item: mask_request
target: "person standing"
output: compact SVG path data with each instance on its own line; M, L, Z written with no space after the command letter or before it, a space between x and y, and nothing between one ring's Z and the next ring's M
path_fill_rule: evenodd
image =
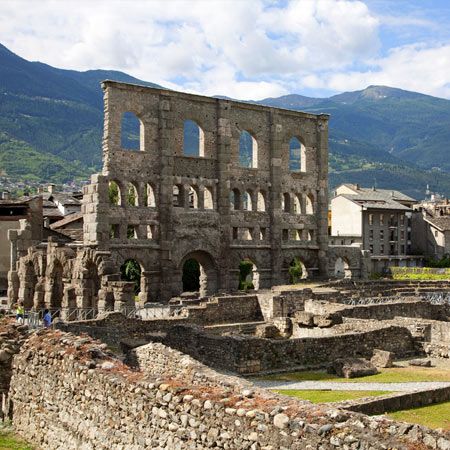
M23 304L20 302L19 302L16 309L16 319L19 323L23 323L24 321L24 315L25 313Z
M46 309L44 310L43 323L45 328L47 328L51 326L52 320L51 315L48 309Z

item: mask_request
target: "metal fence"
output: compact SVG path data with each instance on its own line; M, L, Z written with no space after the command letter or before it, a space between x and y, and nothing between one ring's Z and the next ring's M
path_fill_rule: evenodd
M145 307L124 307L117 311L122 313L128 318L134 318L146 320L165 319L179 315L182 308L172 309L169 306L157 304L152 304ZM80 321L96 319L99 313L98 309L94 308L59 308L55 309L49 309L50 314L52 319L52 323L57 319L67 322ZM43 321L44 310L33 310L26 310L22 322L33 329L39 328L44 326ZM11 310L11 314L16 312ZM104 312L114 312L105 310Z

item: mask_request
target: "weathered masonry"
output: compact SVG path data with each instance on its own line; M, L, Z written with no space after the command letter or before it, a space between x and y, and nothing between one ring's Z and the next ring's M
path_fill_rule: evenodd
M256 289L289 282L288 267L295 258L299 259L309 275L326 274L327 220L328 115L316 115L121 83L106 81L103 86L105 97L105 119L103 149L103 173L93 177L91 185L87 187L84 200L84 244L112 254L118 268L127 258L138 261L143 271L142 289L148 298L167 300L181 292L183 264L189 259L195 259L200 265L200 292L210 294L219 290L235 290L238 286L239 264L243 259L253 263L253 283ZM140 122L140 142L137 151L125 150L121 144L121 124L124 113L133 113ZM110 185L117 185L118 195L111 205Z
M134 306L133 283L122 280L123 269L130 260L140 269L140 300L144 302L165 302L185 291L198 291L201 296L237 290L241 279L240 264L243 260L249 269L244 282L258 290L289 282L289 268L293 263L300 267L303 278L327 274L327 223L328 115L317 115L109 81L103 83L105 106L102 173L93 176L90 185L85 187L82 205L83 242L55 234L47 243L31 239L24 224L11 238L18 251L18 264L10 268L8 296L11 302L22 300L26 307L117 309L124 305ZM197 287L184 286L184 274L194 262L196 266ZM136 135L130 134L130 116L134 117L140 130Z

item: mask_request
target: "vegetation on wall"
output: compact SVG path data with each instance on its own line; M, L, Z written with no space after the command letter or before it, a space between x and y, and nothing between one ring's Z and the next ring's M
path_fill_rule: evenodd
M241 290L254 289L253 280L252 282L253 263L250 261L241 261L239 267L239 290Z
M126 261L123 264L120 269L121 273L121 277L123 281L127 281L135 283L134 291L136 295L140 292L141 273L141 269L139 264L136 260L130 259Z
M290 264L290 265L288 270L290 278L290 283L293 284L297 284L301 280L303 272L303 270L301 262L298 258L294 258Z

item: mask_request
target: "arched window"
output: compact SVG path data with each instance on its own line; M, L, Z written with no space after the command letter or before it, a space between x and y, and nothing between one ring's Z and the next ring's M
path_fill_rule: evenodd
M173 188L173 206L178 207L184 207L184 190L182 186L180 185L174 185Z
M240 261L239 268L239 289L242 290L252 289L259 290L259 273L257 268L255 264L249 259L245 259Z
M252 211L252 202L251 195L247 190L245 193L244 191L242 204L243 206L243 210L250 211Z
M191 120L184 120L183 141L183 155L188 156L200 157L204 157L204 133L197 123Z
M304 145L300 142L298 138L294 137L289 141L289 171L301 172L300 171L304 172L306 168L306 154Z
M110 181L108 187L108 194L109 200L112 205L120 205L122 204L121 199L121 194L119 186L116 181Z
M214 208L212 191L211 190L209 187L205 187L204 190L204 209L212 209Z
M289 281L291 284L295 284L299 282L300 280L308 278L308 273L305 265L302 260L296 257L289 264L288 271L289 277Z
M259 191L257 195L257 211L265 212L266 210L265 194L261 191Z
M137 239L138 237L138 231L137 233L138 226L136 225L128 225L127 228L127 239Z
M196 209L198 209L199 205L198 198L198 193L197 188L190 186L189 187L189 192L188 196L189 204L189 208Z
M305 204L306 214L314 214L314 197L310 194L305 196Z
M248 168L258 168L258 147L256 139L247 131L243 130L240 135L239 146L239 162L240 166Z
M138 192L136 186L132 183L128 183L127 188L127 205L132 206L138 206Z
M290 212L291 210L290 198L290 194L288 193L284 193L282 197L282 210L285 212Z
M156 206L156 202L155 195L153 187L149 184L147 184L146 187L146 205L149 207L154 207Z
M124 281L134 282L135 286L134 291L136 295L141 291L142 276L142 269L140 265L136 260L132 259L128 259L122 265L120 269L121 275L121 279Z
M293 199L293 212L296 214L301 214L301 202L299 196L294 194Z
M248 241L253 240L252 233L253 230L249 228L244 228L242 231L242 240Z
M130 112L126 112L122 115L121 128L121 148L124 150L131 150L135 151L144 150L144 127L142 122L134 113Z
M238 189L233 189L230 193L230 209L233 210L239 210L240 208L240 193Z

